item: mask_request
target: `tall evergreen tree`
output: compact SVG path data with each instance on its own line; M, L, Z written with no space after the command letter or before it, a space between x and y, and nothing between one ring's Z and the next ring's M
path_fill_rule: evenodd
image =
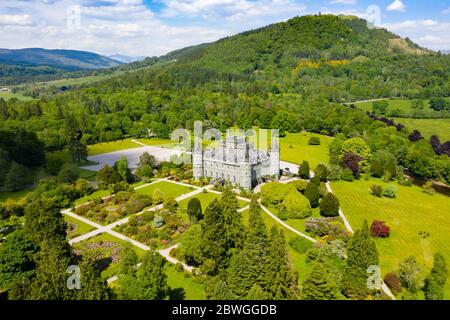
M105 280L102 279L100 271L96 266L96 261L95 257L89 254L84 254L81 263L79 264L80 272L80 289L75 291L75 298L78 300L109 300L111 296L111 293Z
M287 299L294 299L298 297L297 274L292 268L288 253L286 242L283 232L274 226L271 230L267 267L265 275L265 282L264 286L272 299L278 300Z
M318 185L314 184L316 183L309 182L306 187L304 195L310 202L311 207L314 208L318 207L319 205L320 194L319 192Z
M166 298L170 292L170 288L167 282L167 277L163 268L166 260L158 253L150 251L145 254L141 265L136 272L136 287L135 298L139 300L162 300Z
M42 241L40 247L40 251L37 257L37 264L36 275L32 282L30 296L26 299L39 300L63 300L72 299L74 295L73 291L67 288L67 269L70 264L70 258L64 250L45 241Z
M55 246L64 251L68 256L71 250L69 245L66 240L66 231L67 227L62 214L61 209L55 200L35 194L31 198L31 200L25 208L25 221L24 231L37 246L40 246L40 242L46 241L51 247Z
M334 279L327 271L324 267L321 262L315 262L312 267L312 271L308 275L303 283L302 293L303 299L308 300L332 300L337 298L339 293L339 288Z
M434 261L432 269L429 275L425 281L425 285L424 289L425 293L425 298L428 300L443 300L444 296L445 286L447 281L448 275L448 271L445 259L440 253L436 253L434 257Z
M299 168L298 175L303 179L309 179L310 171L310 167L308 161L304 160L300 166Z
M198 198L194 197L195 198L190 199L187 206L187 213L191 221L196 222L200 221L203 217L203 214L200 200Z
M374 265L378 265L379 260L376 246L370 235L369 229L366 221L364 221L361 229L356 232L350 240L347 247L347 255L346 266L344 267L343 282L343 291L345 295L351 298L361 299L366 298L370 291L367 285L368 273L368 267Z

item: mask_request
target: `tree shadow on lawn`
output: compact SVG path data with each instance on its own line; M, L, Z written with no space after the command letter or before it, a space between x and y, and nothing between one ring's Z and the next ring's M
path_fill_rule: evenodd
M185 292L184 288L180 288L182 287L178 288L171 288L169 295L169 300L184 300L186 295Z

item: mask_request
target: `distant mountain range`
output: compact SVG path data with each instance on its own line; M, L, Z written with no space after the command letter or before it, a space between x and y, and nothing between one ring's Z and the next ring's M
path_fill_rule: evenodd
M119 54L113 54L115 55L110 55L109 58L123 63L129 63L143 60L147 57L143 56L130 56Z
M115 60L105 56L90 52L71 50L50 50L39 48L26 48L24 49L0 49L0 64L15 65L15 66L30 67L44 66L69 71L95 69L107 68L116 66L122 63L121 61Z

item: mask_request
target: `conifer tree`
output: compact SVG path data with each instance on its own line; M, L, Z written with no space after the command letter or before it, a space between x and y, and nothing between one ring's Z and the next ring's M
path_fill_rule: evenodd
M76 299L81 300L109 300L111 296L111 293L105 280L102 279L100 271L96 266L96 261L95 257L91 254L84 254L81 262L79 266L80 270L80 289L76 291Z
M318 185L317 185L313 183L309 182L306 187L304 195L307 197L310 202L311 207L314 208L318 207L319 205L320 194L318 189Z
M41 249L37 257L37 265L36 274L31 284L30 296L26 299L37 300L65 300L74 298L74 293L67 288L67 269L70 264L70 258L65 251L58 247L50 244L46 240L41 243Z
M228 287L235 295L242 299L246 298L250 289L255 285L263 285L267 260L267 245L268 243L266 227L262 219L260 206L255 196L253 197L250 206L248 231L245 243L243 249L235 252L231 258L228 270Z
M335 217L339 215L339 201L337 197L332 193L327 193L320 202L320 213L322 216L329 217Z
M119 265L118 271L119 275L130 275L134 273L139 259L137 254L133 248L131 243L127 242L122 246L120 254Z
M158 253L150 251L145 254L142 263L136 273L136 282L137 282L135 295L135 299L142 300L162 300L166 298L170 292L170 288L167 282L167 277L163 268L166 260Z
M446 264L445 259L440 253L436 253L434 257L434 261L432 269L430 274L425 281L425 285L424 289L425 293L426 300L444 300L444 291L448 276L448 272Z
M324 267L321 262L317 262L313 264L312 270L303 283L302 295L304 300L331 300L336 299L339 293L339 288L331 275L327 271Z
M191 221L196 222L201 221L199 220L203 219L203 214L200 200L196 197L193 198L188 201L187 212L187 213Z
M370 291L367 285L367 280L369 275L367 271L369 266L378 265L379 260L376 246L373 240L371 239L367 221L364 221L361 229L356 232L350 240L347 247L347 255L346 266L344 267L343 282L343 291L345 295L351 298L361 299L366 298Z
M298 175L303 179L309 179L310 171L310 169L308 161L304 160L300 166L299 168Z
M294 299L298 297L297 274L292 269L291 263L288 254L286 242L283 233L274 226L271 228L269 249L264 287L272 299L278 300L287 299Z

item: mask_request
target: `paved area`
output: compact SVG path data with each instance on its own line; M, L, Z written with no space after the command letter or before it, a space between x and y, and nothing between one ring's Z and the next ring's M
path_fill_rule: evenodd
M137 148L122 150L109 153L92 156L88 156L88 160L99 164L84 167L82 168L94 171L98 171L106 164L113 166L115 162L123 156L127 158L129 163L129 168L136 168L139 162L139 158L143 153L147 152L151 155L155 156L158 161L169 161L172 155L181 155L182 153L180 150L153 146L143 146Z

